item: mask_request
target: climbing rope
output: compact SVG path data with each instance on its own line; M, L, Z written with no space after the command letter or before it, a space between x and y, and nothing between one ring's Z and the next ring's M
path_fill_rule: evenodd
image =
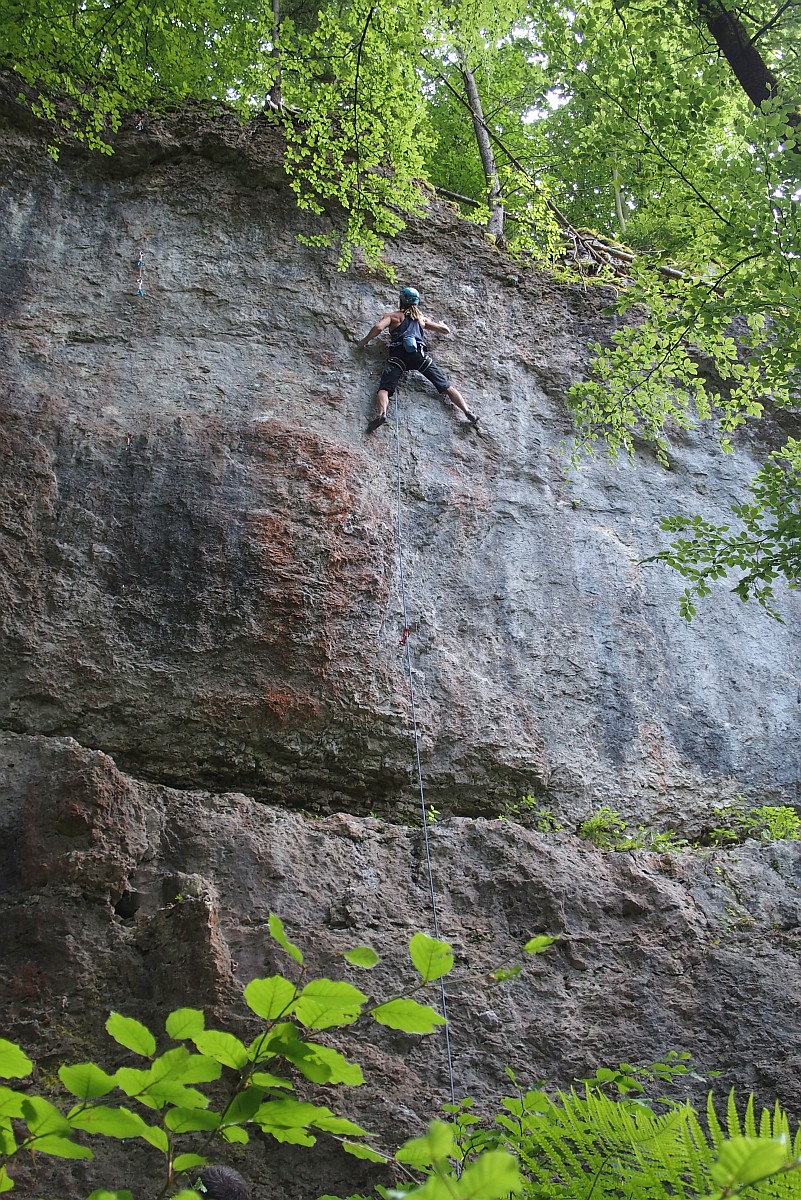
M401 533L401 474L398 390L394 394L396 469L397 488L396 493L396 539L403 620L403 634L400 645L405 648L417 774L422 816L423 839L433 920L434 937L440 940L436 893L432 870L426 805L421 761L411 654L411 629L408 617ZM440 986L442 1014L446 1022L444 1026L448 1074L451 1102L456 1103L454 1075L444 980L440 978Z

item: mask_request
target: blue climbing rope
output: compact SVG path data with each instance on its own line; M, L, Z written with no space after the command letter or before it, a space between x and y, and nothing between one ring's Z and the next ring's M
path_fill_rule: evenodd
M412 668L410 629L408 617L403 558L401 528L401 473L398 393L396 389L394 398L396 465L397 490L396 495L396 540L399 570L399 578L403 620L403 644L405 648L416 763L422 818L423 839L435 938L440 940L436 893L432 870L427 813L423 780ZM456 1103L454 1076L444 979L440 978L442 1015L445 1019L445 1036L447 1064L451 1102Z

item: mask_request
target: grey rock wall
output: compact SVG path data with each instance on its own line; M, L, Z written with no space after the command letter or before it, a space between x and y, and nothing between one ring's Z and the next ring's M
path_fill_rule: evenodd
M339 276L331 259L296 242L303 225L276 168L271 127L201 131L129 132L111 163L47 159L29 135L11 132L4 141L2 454L3 723L15 731L65 734L113 754L132 773L179 786L230 788L309 808L394 812L413 795L394 523L395 461L392 428L364 435L383 351L355 351L353 342L394 299L394 287L359 268ZM573 817L604 801L650 822L681 819L734 790L797 796L798 606L789 603L786 627L724 594L689 627L676 616L680 580L635 562L655 548L657 517L682 507L720 516L756 467L749 450L726 459L708 435L686 435L665 473L644 454L636 469L598 464L569 485L560 453L569 433L561 397L587 365L587 340L609 337L603 289L562 286L505 260L471 227L442 207L388 250L400 278L418 282L428 307L455 330L434 352L483 416L487 436L478 440L424 383L403 388L400 412L402 535L423 752L431 801L447 812L491 812L527 791ZM214 133L235 165L203 156ZM135 295L139 253L144 261L144 296Z
M414 929L431 927L408 696L396 536L395 428L364 434L384 355L353 343L394 300L395 286L359 265L338 275L334 257L297 243L312 227L293 207L272 128L183 116L123 132L112 160L45 156L43 138L5 111L0 262L0 728L2 735L0 898L5 1027L55 1064L68 1041L94 1051L98 1016L115 1005L150 1020L177 1003L202 1003L224 1018L246 980L280 965L264 928L269 910L280 912L314 959L366 939L388 955L387 984ZM736 457L720 456L710 433L681 435L666 473L643 450L635 467L600 464L567 479L564 392L588 367L587 343L611 336L604 289L567 287L507 260L444 205L387 249L399 278L421 288L425 308L455 331L432 349L483 419L480 439L422 383L403 386L399 418L401 539L426 802L443 812L430 837L443 934L458 950L450 1006L457 1089L497 1099L507 1062L525 1079L568 1080L618 1059L655 1059L672 1047L693 1050L703 1067L799 1108L796 1047L800 855L792 842L705 854L605 856L572 836L579 821L604 802L651 826L697 832L739 791L757 800L798 801L799 603L789 596L782 626L722 591L689 627L678 617L679 580L636 562L657 548L657 518L681 508L720 518L778 433L770 424L744 435ZM346 1103L389 1137L419 1128L446 1095L441 1042L357 1035L352 1050L380 1080ZM353 1162L307 1158L282 1148L257 1166L265 1193L354 1190ZM518 984L490 991L485 974L539 930L562 939ZM548 838L496 817L529 792L560 819L566 832ZM63 1195L82 1195L82 1167L56 1177Z
M98 1020L113 1007L160 1027L169 1009L187 1004L207 1008L210 1025L229 1020L245 1036L256 1032L242 1020L241 986L251 978L296 969L268 935L267 918L276 911L307 956L309 974L347 975L374 998L387 998L416 979L405 949L414 931L433 928L422 830L342 812L317 820L237 794L174 790L124 776L109 757L64 738L10 734L0 740L5 777L0 806L3 859L1 1008L7 1033L28 1044L45 1071L52 1071L61 1054L96 1055L111 1069L119 1061ZM607 1064L656 1061L673 1049L690 1050L701 1078L687 1084L698 1100L709 1086L780 1097L796 1117L801 1111L796 1001L801 983L801 858L797 842L678 854L603 853L570 834L543 836L507 820L455 817L430 826L429 841L441 931L454 947L457 963L446 983L455 1092L476 1097L488 1113L508 1091L507 1064L524 1084L567 1083ZM337 1032L336 1044L364 1066L367 1083L358 1089L331 1089L327 1103L377 1131L386 1147L420 1131L450 1095L443 1036L419 1037L360 1027ZM268 1145L244 1156L245 1170L267 1195L349 1194L371 1177L330 1145L311 1151ZM521 944L539 932L560 938L546 955L529 960L520 980L492 985L490 971L522 961ZM82 1196L98 1182L96 1163L53 1167L54 1195ZM369 976L336 963L337 953L367 941L384 957ZM132 1177L127 1145L107 1169L119 1183ZM144 1155L142 1178L156 1168Z

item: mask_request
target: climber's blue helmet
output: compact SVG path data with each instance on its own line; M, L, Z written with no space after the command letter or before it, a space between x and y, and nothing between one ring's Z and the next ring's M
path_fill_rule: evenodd
M409 287L404 287L400 293L400 305L401 309L405 309L413 305L418 305L420 301L420 294L415 288Z

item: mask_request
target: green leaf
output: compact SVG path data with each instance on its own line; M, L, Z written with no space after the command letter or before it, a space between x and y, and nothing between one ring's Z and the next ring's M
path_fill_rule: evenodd
M42 1136L50 1134L63 1135L69 1135L71 1131L71 1122L51 1103L41 1096L32 1095L23 1099L22 1104L22 1115L31 1133L37 1136Z
M416 1200L456 1200L455 1178L448 1172L443 1179L437 1175L429 1175L424 1184L414 1189L409 1195ZM390 1191L390 1200L401 1200L398 1193Z
M0 1117L22 1117L22 1101L27 1098L26 1093L18 1092L0 1085Z
M87 1198L87 1200L133 1200L132 1192L125 1190L110 1190L101 1188L93 1191Z
M240 1069L248 1065L249 1059L248 1053L242 1042L232 1034L223 1031L209 1030L192 1035L192 1039L199 1052L218 1063L231 1068Z
M105 1027L110 1036L121 1045L144 1057L150 1058L156 1053L156 1040L148 1028L138 1021L115 1012L112 1012L106 1022Z
M125 1108L114 1108L106 1106L95 1106L70 1115L69 1122L72 1127L91 1133L121 1139L144 1136L149 1128L140 1115Z
M783 1139L765 1139L750 1137L735 1137L721 1144L717 1162L712 1165L710 1171L713 1180L721 1189L729 1190L735 1187L740 1188L766 1178L781 1170L787 1165L789 1156L787 1142Z
M0 1078L23 1078L31 1074L33 1068L33 1064L29 1057L14 1043L0 1038Z
M318 1063L321 1068L320 1076L316 1081L321 1083L344 1084L351 1086L360 1086L365 1080L360 1064L349 1061L335 1049L314 1043L301 1043L309 1053L301 1061L293 1060L308 1078L315 1079L311 1072Z
M542 953L558 939L545 935L539 935L529 940L524 947L524 951L530 954L534 955Z
M332 1115L329 1117L321 1116L314 1120L315 1127L323 1131L337 1135L345 1135L349 1137L370 1136L367 1131L348 1119Z
M442 977L451 970L454 960L452 949L447 943L432 938L421 932L417 932L412 938L409 945L410 955L413 963L425 984Z
M194 1035L203 1031L205 1022L204 1014L201 1010L190 1008L182 1008L171 1011L166 1020L165 1025L167 1034L176 1040L191 1039Z
M146 1090L153 1081L152 1072L148 1069L144 1070L122 1067L115 1072L115 1083L128 1097L136 1097Z
M351 950L343 952L343 957L351 964L366 969L371 969L377 965L380 961L379 955L370 946L364 945L356 947Z
M273 938L299 965L303 965L303 956L299 948L294 944L289 941L285 933L283 922L277 915L270 913L268 921L269 930Z
M271 1126L265 1123L260 1126L263 1132L272 1137L280 1143L311 1147L316 1144L316 1137L303 1128L276 1126ZM232 1127L235 1129L240 1127Z
M248 1007L258 1016L268 1021L279 1019L290 1012L298 992L293 984L281 975L252 980L245 988L244 995Z
M348 983L334 981L324 978L311 980L304 988L296 1002L295 1015L298 1021L307 1027L321 1029L355 1023L368 996Z
M0 1194L7 1192L13 1189L14 1183L9 1175L5 1166L0 1166Z
M175 1172L182 1172L193 1168L206 1166L208 1159L200 1155L193 1153L184 1153L176 1157L173 1164Z
M357 1143L344 1140L341 1144L343 1150L354 1157L372 1162L383 1163L387 1163L391 1161L389 1157L362 1143Z
M448 1158L454 1153L455 1147L454 1129L450 1124L440 1121L432 1121L425 1136L410 1139L399 1148L395 1155L396 1160L416 1168L423 1168L438 1160Z
M82 1100L96 1099L110 1092L116 1085L116 1080L114 1076L108 1074L94 1063L89 1062L69 1066L65 1065L59 1068L58 1075L65 1088L73 1095Z
M457 1200L497 1200L521 1190L523 1185L517 1161L512 1155L504 1151L496 1150L483 1153L464 1171L457 1184Z
M299 1101L292 1098L285 1099L265 1101L257 1112L256 1117L259 1124L263 1121L273 1126L284 1126L288 1127L297 1126L306 1127L320 1111L320 1107L311 1103ZM329 1115L331 1111L325 1107L324 1112Z
M260 1087L249 1087L237 1093L229 1103L222 1116L222 1120L225 1127L237 1124L243 1124L252 1119L263 1103L264 1095Z
M206 1109L209 1102L208 1097L196 1089L186 1086L174 1081L168 1080L153 1084L137 1096L140 1102L154 1109L161 1110L167 1105L188 1108Z
M359 1085L363 1080L361 1069L357 1064L348 1062L339 1052L319 1044L301 1040L296 1027L289 1022L274 1028L270 1036L271 1053L282 1056L294 1065L310 1080L317 1083L345 1083L351 1085ZM279 1086L289 1087L288 1082L284 1081Z
M240 1126L229 1126L224 1128L220 1132L221 1138L228 1143L245 1144L249 1143L249 1136L246 1130Z
M445 1024L445 1019L431 1007L422 1005L410 999L397 999L386 1003L373 1010L372 1015L377 1022L390 1028L410 1033L425 1034L431 1033L437 1026Z
M204 1065L209 1063L208 1059L197 1056L193 1056L187 1047L182 1045L173 1048L153 1059L149 1072L151 1082L174 1081L180 1083L186 1083L186 1073L191 1069L190 1065L193 1059Z
M175 1082L185 1084L213 1082L219 1079L222 1073L222 1064L213 1057L200 1054L189 1056L176 1071L172 1073Z
M159 1151L164 1154L169 1153L169 1139L164 1129L156 1126L146 1126L141 1135L142 1138Z
M256 1112L254 1118L255 1122L279 1140L287 1140L278 1136L275 1130L298 1131L306 1130L310 1126L329 1131L346 1133L352 1135L365 1133L360 1128L343 1118L338 1118L329 1108L289 1098L265 1101ZM306 1140L293 1143L308 1145L313 1143ZM341 1122L345 1123L339 1128Z
M218 1113L202 1109L195 1108L191 1109L176 1107L168 1110L164 1117L165 1126L172 1131L179 1134L199 1131L213 1131L219 1127L221 1118Z
M15 1135L10 1120L0 1120L0 1158L11 1157L16 1153L18 1147Z
M70 1159L92 1159L94 1155L90 1149L72 1142L69 1138L53 1134L37 1136L31 1147L36 1151L52 1156Z
M290 1081L286 1079L267 1072L255 1072L251 1077L252 1084L262 1088L277 1088L290 1090L294 1090L294 1086Z
M490 973L490 978L493 982L498 983L505 982L519 977L522 972L522 968L520 964L516 964L511 967L505 968L499 968Z

